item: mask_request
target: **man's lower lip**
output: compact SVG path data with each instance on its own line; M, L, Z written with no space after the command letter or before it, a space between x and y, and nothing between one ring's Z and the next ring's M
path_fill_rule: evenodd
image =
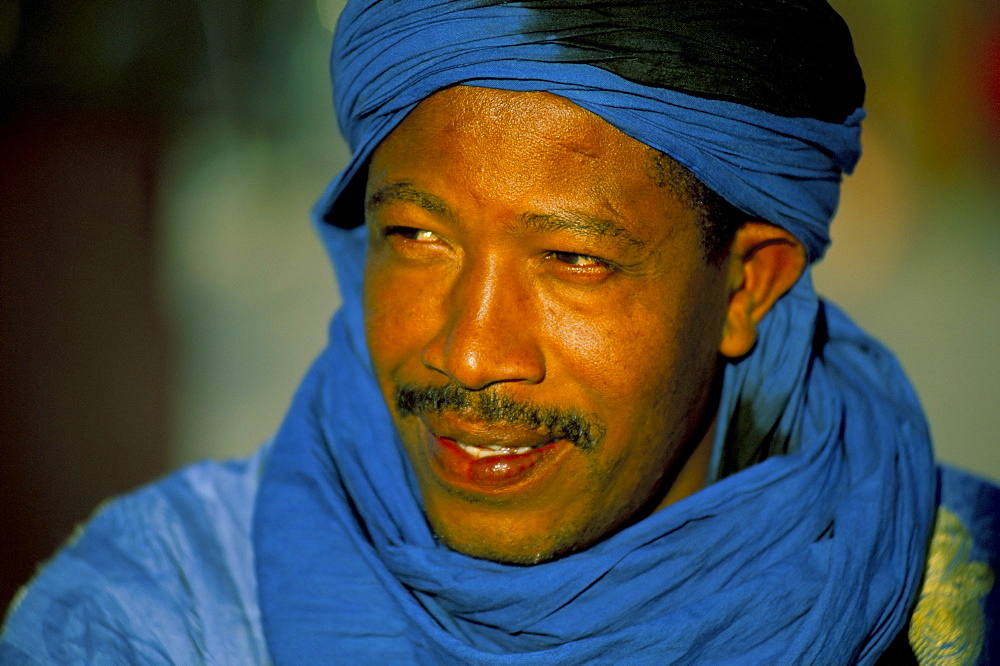
M559 448L570 443L564 440L552 442L523 453L504 453L477 458L464 450L453 439L431 435L431 462L437 473L443 481L475 489L499 490L521 484L536 476Z

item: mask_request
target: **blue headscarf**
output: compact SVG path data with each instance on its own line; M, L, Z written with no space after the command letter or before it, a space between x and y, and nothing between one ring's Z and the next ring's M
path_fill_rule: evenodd
M750 104L639 83L601 66L567 59L558 33L539 29L534 4L475 1L370 0L348 4L335 37L333 61L336 109L355 156L316 207L317 225L336 268L344 304L331 323L329 344L303 382L272 449L255 509L254 545L265 634L276 663L377 661L547 664L592 661L640 663L778 663L873 662L904 626L919 583L934 503L934 474L927 429L914 393L892 355L814 293L808 271L765 317L754 352L725 368L715 447L716 471L728 436L786 441L788 451L719 481L582 551L543 565L516 567L470 558L436 543L423 515L419 491L374 378L364 340L360 293L366 241L355 199L365 163L376 146L417 103L439 89L456 84L556 92L682 163L719 194L749 214L785 227L803 241L811 260L823 254L843 172L857 161L860 109L836 121L775 113L766 100Z

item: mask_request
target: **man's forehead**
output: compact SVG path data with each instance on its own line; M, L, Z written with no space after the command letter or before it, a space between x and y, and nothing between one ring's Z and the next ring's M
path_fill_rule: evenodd
M664 214L686 225L693 220L693 208L672 180L676 174L662 169L663 154L621 132L605 120L562 97L542 92L518 92L478 87L457 86L439 92L422 102L379 146L372 160L365 200L367 216L388 204L408 203L450 223L463 223L451 197L460 185L475 193L481 203L516 202L505 224L510 232L567 233L611 242L631 254L658 238L664 240L674 233L673 224L664 224Z
M489 133L500 133L515 125L522 134L524 144L535 142L550 148L556 147L585 157L598 158L610 148L618 149L643 150L652 156L655 151L646 144L627 135L598 115L561 96L543 91L517 91L460 85L438 91L419 103L396 130L406 132L408 128L435 127L442 141L457 138L468 143L472 138L468 130L473 124Z

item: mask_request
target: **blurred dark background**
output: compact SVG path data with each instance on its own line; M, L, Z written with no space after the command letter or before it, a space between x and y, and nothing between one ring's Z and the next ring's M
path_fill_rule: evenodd
M330 108L325 55L338 5L270 1L141 3L116 0L0 2L0 441L0 533L0 608L33 571L102 500L142 484L191 459L250 451L272 432L298 375L323 341L324 321L336 304L334 289L308 227L308 207L344 159ZM258 309L283 324L303 310L316 312L307 336L278 332L248 312ZM240 421L237 434L195 433L189 448L174 446L199 422ZM274 399L232 395L254 385L281 396L264 416L257 405ZM204 402L213 382L225 384L214 404ZM267 366L267 343L278 349L273 368ZM293 267L304 262L312 268L309 280ZM198 363L203 354L215 358L215 365ZM204 280L222 281L222 287L204 287ZM202 264L193 276L188 263Z
M110 0L0 2L0 503L0 607L99 503L197 458L245 455L276 428L299 377L319 347L338 297L326 261L308 226L308 208L347 157L330 108L326 52L341 0L141 3ZM834 0L852 28L870 89L863 164L847 184L828 259L817 270L816 285L898 352L928 409L940 458L1000 480L998 348L1000 275L996 195L1000 178L1000 9L994 0L935 0L920 4L864 0Z

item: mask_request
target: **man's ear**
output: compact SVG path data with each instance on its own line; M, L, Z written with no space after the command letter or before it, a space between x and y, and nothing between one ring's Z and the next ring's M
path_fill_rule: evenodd
M724 356L736 358L744 355L750 351L757 339L757 325L778 299L793 286L805 268L806 258L804 248L797 239L782 228L762 222L751 221L743 224L736 232L731 251L729 271L729 301L725 324L719 350Z

